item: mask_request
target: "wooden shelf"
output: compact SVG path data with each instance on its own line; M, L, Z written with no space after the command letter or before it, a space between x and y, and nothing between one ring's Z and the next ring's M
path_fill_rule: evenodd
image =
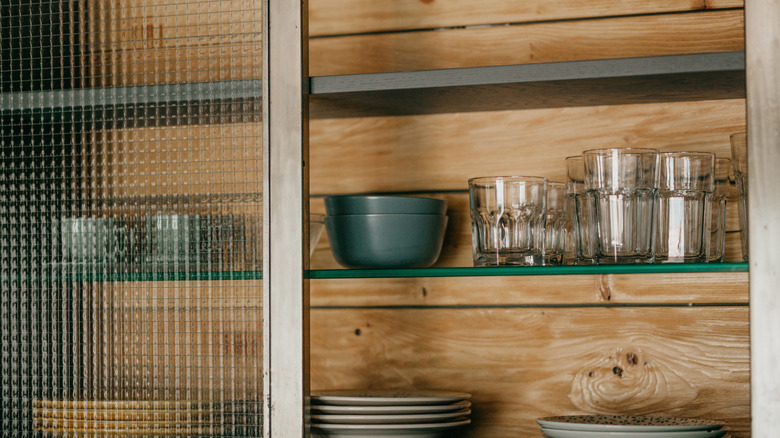
M745 98L744 51L729 52L535 64L388 73L311 77L311 118L330 118L441 113L636 103Z

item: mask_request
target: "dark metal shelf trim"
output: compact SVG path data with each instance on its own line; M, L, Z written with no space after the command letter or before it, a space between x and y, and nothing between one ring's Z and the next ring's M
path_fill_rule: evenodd
M469 86L482 85L607 78L733 71L745 71L745 58L744 51L725 52L598 60L576 61L520 65L448 69L436 70L330 76L310 77L310 90L312 95L359 92Z
M89 88L66 90L2 93L0 97L0 111L12 111L61 108L148 104L191 101L223 100L261 97L261 80L257 79L193 83L96 88Z

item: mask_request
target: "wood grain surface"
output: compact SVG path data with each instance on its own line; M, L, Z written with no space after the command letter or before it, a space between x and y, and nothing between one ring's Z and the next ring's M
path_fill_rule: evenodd
M580 3L563 0L546 1L540 0L488 0L477 3L466 0L392 0L381 2L366 0L311 0L309 4L310 32L312 36L334 35L431 28L470 26L495 24L578 19L582 18L664 13L742 7L744 1L736 0L665 0L649 2L638 0L600 0Z
M746 9L747 25L746 34L751 44L746 52L748 79L748 107L747 152L749 188L749 205L748 210L750 230L749 240L751 287L751 344L753 425L755 437L770 437L776 435L780 426L780 376L777 371L780 360L780 337L776 335L780 330L777 264L780 246L780 205L777 201L779 180L777 169L780 158L780 78L780 2L763 0L749 2Z
M311 305L317 307L367 306L371 307L426 306L528 306L567 305L575 306L639 304L646 305L725 303L745 305L748 301L748 273L702 273L698 274L667 274L663 275L645 274L544 276L453 278L417 278L358 280L311 280Z
M750 415L747 307L653 308L416 309L314 309L311 318L312 352L312 390L342 388L458 390L473 393L473 424L457 436L490 437L538 436L535 419L543 416L593 413L679 416L723 420L735 437L748 437Z
M692 13L625 17L470 28L408 32L377 33L311 39L310 44L310 75L315 76L501 65L696 53L742 50L744 46L744 19L741 9Z
M745 129L745 101L735 100L603 106L392 117L353 118L312 121L310 147L310 186L312 195L370 192L468 190L468 178L493 175L539 175L555 180L564 180L564 157L580 154L583 150L602 147L650 147L662 150L701 150L714 152L719 156L730 157L729 134Z

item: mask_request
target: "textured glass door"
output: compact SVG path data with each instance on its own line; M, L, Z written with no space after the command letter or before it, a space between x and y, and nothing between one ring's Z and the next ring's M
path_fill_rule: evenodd
M253 0L8 0L0 6L2 53L0 141L0 263L2 287L0 294L1 426L4 436L259 436L262 432L262 252L262 1Z

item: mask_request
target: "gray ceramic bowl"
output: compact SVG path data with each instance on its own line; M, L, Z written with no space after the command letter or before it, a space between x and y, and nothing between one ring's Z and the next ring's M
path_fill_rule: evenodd
M435 263L440 254L448 219L447 215L419 214L369 214L358 215L326 216L325 221L326 230L332 251L337 262L346 268L366 268L370 269L395 268L418 268L427 267Z
M447 208L447 201L433 198L402 196L374 195L339 195L325 198L326 211L328 216L375 214L424 214L445 215Z

